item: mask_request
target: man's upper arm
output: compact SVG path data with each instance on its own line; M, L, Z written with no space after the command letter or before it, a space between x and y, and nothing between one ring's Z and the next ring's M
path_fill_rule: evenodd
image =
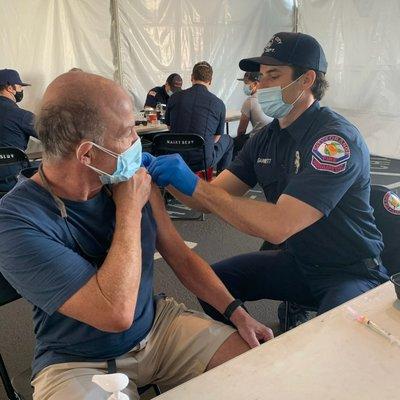
M37 137L37 134L34 128L34 119L35 117L33 113L25 110L24 116L22 120L23 130L24 128L25 133L29 136Z
M226 109L224 104L221 100L221 105L220 120L218 126L218 127L215 133L216 135L220 135L224 134L225 127L226 113Z
M20 295L50 315L59 309L68 299L85 285L96 272L95 268L71 249L31 227L25 222L2 218L0 225L0 269L4 276Z
M326 135L316 141L313 146L309 156L304 162L301 171L290 179L288 186L284 189L284 194L291 196L306 203L320 211L323 215L328 216L359 176L361 170L364 162L361 148L354 143L347 142L340 134Z
M155 107L157 103L157 99L156 98L157 92L153 89L148 92L145 103L145 106L151 107Z

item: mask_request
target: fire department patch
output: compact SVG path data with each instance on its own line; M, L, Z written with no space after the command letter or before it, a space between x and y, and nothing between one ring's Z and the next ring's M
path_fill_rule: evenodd
M400 199L398 195L393 192L388 191L385 195L383 199L383 205L386 210L392 214L396 215L400 215Z
M322 171L326 171L337 174L345 170L347 165L347 161L350 157L351 153L350 148L345 140L341 137L337 135L326 135L318 140L314 145L312 151L312 156L311 165L317 170Z

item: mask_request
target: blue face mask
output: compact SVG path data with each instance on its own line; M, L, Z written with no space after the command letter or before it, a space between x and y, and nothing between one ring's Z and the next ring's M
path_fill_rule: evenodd
M243 87L243 91L245 95L250 96L252 93L252 88L251 90L250 85L246 84L244 84Z
M284 90L296 82L301 76L282 89L280 86L278 86L269 88L259 89L257 93L258 93L258 101L264 113L268 116L275 118L282 118L286 116L293 108L294 104L296 103L303 93L303 90L293 103L288 104L283 101L282 94L283 90Z
M129 180L136 172L140 168L142 160L142 147L141 142L139 137L127 150L120 154L118 154L95 143L91 142L94 146L105 152L115 158L117 158L117 166L115 171L111 175L95 167L88 165L87 166L100 174L100 181L104 184L117 184L117 183Z
M170 90L167 90L167 94L168 96L172 96L172 94L175 93Z

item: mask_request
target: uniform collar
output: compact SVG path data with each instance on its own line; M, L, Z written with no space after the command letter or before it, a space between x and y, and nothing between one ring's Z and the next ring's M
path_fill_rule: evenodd
M315 101L311 106L300 115L292 124L285 128L285 129L293 138L296 142L300 143L303 137L310 127L312 123L317 116L320 109L320 105L318 101Z
M0 101L2 102L11 104L17 107L18 107L18 106L15 101L12 100L4 96L0 95Z

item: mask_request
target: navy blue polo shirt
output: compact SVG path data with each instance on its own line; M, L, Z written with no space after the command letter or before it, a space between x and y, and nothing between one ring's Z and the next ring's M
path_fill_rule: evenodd
M369 152L365 142L359 131L347 120L327 107L321 107L317 101L287 128L281 130L277 119L249 140L229 168L231 172L250 187L260 184L268 202L276 203L281 194L289 195L302 201L321 211L324 216L317 222L288 239L287 248L300 261L308 264L332 266L348 265L363 259L378 256L383 248L382 235L376 227L370 202L370 161Z
M195 133L200 135L205 139L206 161L207 166L212 164L214 144L214 135L223 135L226 113L224 102L208 90L207 87L201 84L195 84L192 87L174 94L169 101L166 111L165 118L165 123L170 126L171 133ZM195 165L202 165L203 154L201 150L191 152L187 157L183 157L190 166Z
M49 192L32 180L21 176L17 186L0 200L0 271L21 296L32 304L36 345L32 369L33 376L48 365L67 362L102 361L118 357L130 350L146 336L152 327L155 313L153 298L153 260L156 236L156 225L149 203L142 209L141 232L142 264L141 278L133 325L125 331L116 333L105 332L60 313L58 309L75 293L84 286L102 265L112 241L115 227L115 206L111 197L103 190L87 201L64 200L68 216L67 222L62 218L55 202Z
M167 93L165 89L165 85L153 88L148 92L144 106L151 107L155 108L158 102L159 103L167 105L170 97Z
M30 137L31 136L38 137L34 129L34 115L32 112L19 108L15 102L3 96L0 96L0 147L16 147L25 151Z

